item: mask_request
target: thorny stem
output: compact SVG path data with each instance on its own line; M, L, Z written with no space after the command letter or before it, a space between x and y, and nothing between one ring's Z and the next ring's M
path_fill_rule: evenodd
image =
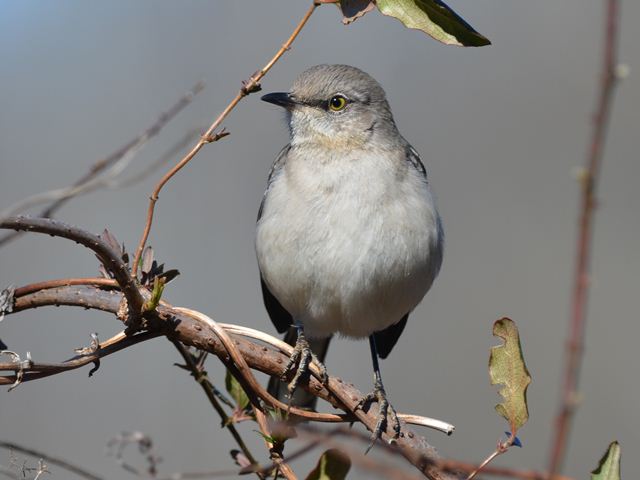
M221 418L222 423L229 432L252 465L258 466L259 464L246 445L244 441L233 424L229 422L229 418L222 406L216 397L211 384L208 379L206 371L199 369L194 360L193 356L183 344L176 340L171 341L185 361L187 367L196 381L202 388L211 404ZM260 478L264 478L261 472L256 472Z
M141 256L149 236L153 220L155 205L159 197L159 193L166 183L190 161L201 149L205 145L219 140L229 134L223 129L217 134L213 134L223 121L242 99L252 93L260 90L259 82L269 71L290 47L317 7L320 3L313 2L288 39L262 69L254 73L243 85L237 94L210 126L190 152L162 177L155 187L150 198L145 226L135 254L132 269L132 276L135 277Z
M90 480L104 480L99 476L94 474L65 460L52 456L40 451L28 448L22 446L11 442L0 441L0 448L6 449L19 452L23 454L30 455L42 459L51 464L56 465L69 471L80 477Z
M603 60L599 97L589 149L587 154L586 167L581 179L582 197L579 221L579 228L572 308L566 352L566 359L563 377L562 395L553 430L548 470L551 477L562 468L573 416L575 412L579 377L581 367L586 321L586 315L589 287L589 271L593 234L593 219L596 206L596 188L602 161L603 151L613 97L614 89L617 83L616 70L617 61L616 57L618 33L619 0L605 0L606 12Z

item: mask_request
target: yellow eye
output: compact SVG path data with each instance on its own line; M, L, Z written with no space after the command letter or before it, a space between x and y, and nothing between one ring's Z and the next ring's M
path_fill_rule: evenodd
M335 111L339 111L343 110L346 106L347 104L347 100L344 96L340 95L336 95L331 98L329 102L329 106L330 110Z

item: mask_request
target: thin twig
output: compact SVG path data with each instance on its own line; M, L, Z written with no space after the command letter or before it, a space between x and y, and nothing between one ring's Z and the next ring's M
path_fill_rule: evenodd
M367 455L361 450L350 448L343 442L340 442L335 439L336 436L345 436L351 438L355 438L363 443L363 445L368 446L371 440L369 435L362 435L352 430L347 430L343 427L326 432L314 427L313 425L301 425L297 427L298 437L312 439L327 448L339 450L348 456L352 463L363 469L373 473L375 476L387 479L398 480L418 480L424 477L419 477L387 463L386 461ZM397 449L385 444L383 449L392 455L397 455Z
M471 480L476 477L478 473L484 469L497 457L502 454L506 453L516 440L516 435L517 431L513 430L511 434L507 440L503 441L499 440L497 443L496 449L482 462L478 466L477 468L470 472L466 480Z
M8 468L1 465L0 466L0 474L1 474L13 480L19 480L19 478L18 474L14 471Z
M195 138L199 136L201 130L194 129L187 132L155 160L143 169L127 178L110 181L105 185L111 189L116 189L127 188L138 183L147 178L161 167L170 162L179 153L191 143Z
M36 450L19 445L12 442L0 441L0 448L16 451L24 454L33 456L42 459L51 464L56 465L83 478L91 480L103 480L103 478L76 465L63 459L49 455L41 451Z
M223 425L229 432L251 464L258 467L258 462L252 454L237 430L234 424L229 421L229 417L216 397L213 386L208 379L207 372L199 368L195 361L193 356L185 346L176 340L171 340L173 344L183 358L187 367L196 381L202 388L209 401L220 417ZM258 471L259 478L264 478Z
M44 218L12 217L0 222L0 228L31 232L42 233L69 239L81 244L93 251L107 270L111 272L125 296L128 304L128 317L127 322L131 325L136 323L142 311L144 300L137 286L134 278L130 275L129 270L118 254L105 242L98 236L94 235L79 228L55 220Z
M512 478L523 480L551 480L549 474L545 472L534 471L530 470L519 470L501 467L495 467L487 465L482 470L483 475L487 475L494 476ZM479 468L479 465L448 459L438 463L439 467L446 471L471 473ZM574 478L561 475L555 475L552 480L575 480Z
M22 377L19 383L22 383L58 374L68 371L80 368L86 365L97 362L102 358L139 343L161 336L162 332L144 332L133 335L126 335L122 332L107 341L100 344L96 351L84 354L80 354L62 362L58 363L50 363L31 361L28 366L21 365L14 362L0 362L0 371L22 371ZM14 384L19 379L15 376L0 376L0 385Z
M261 409L254 406L253 411L258 425L264 441L270 454L270 458L275 466L274 478L277 478L278 474L280 474L288 480L297 480L297 477L287 462L284 460L283 455L284 441L272 441L271 438L273 435L269 425L265 414Z
M598 103L585 167L581 177L581 186L582 196L577 246L571 319L569 329L561 399L553 430L548 469L551 476L562 469L572 420L577 405L579 376L582 362L590 277L589 273L593 234L593 221L597 201L596 191L603 155L603 151L617 78L616 74L619 8L619 0L605 0L606 12L602 70Z
M177 163L156 185L150 198L145 226L135 253L132 269L132 275L135 276L141 256L147 241L152 225L155 206L161 190L167 182L191 160L200 150L205 145L214 142L229 134L223 129L215 135L214 133L228 115L245 96L260 90L260 81L290 47L319 4L314 2L305 14L287 40L263 68L254 73L242 86L237 94L210 126L190 152Z
M114 279L110 279L97 277L91 277L87 278L73 278L57 279L39 282L27 285L19 288L15 290L14 294L15 298L39 291L62 286L79 285L88 285L97 286L103 288L118 288L118 284Z
M46 202L53 202L39 213L39 217L49 218L70 199L78 195L109 184L110 179L114 178L124 170L135 154L163 129L179 112L185 108L204 87L204 82L198 82L193 88L186 93L173 105L165 112L160 115L154 123L137 136L106 157L93 164L88 172L70 186L34 195L7 208L0 215L0 219L19 213L30 207ZM22 232L12 232L0 237L0 247L19 236ZM154 169L145 169L144 175L151 174ZM99 177L106 169L110 169L104 176Z

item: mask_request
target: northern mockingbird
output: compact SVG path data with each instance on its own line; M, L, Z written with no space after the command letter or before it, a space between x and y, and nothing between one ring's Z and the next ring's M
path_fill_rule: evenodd
M287 390L291 396L312 359L318 361L326 379L326 371L321 363L332 335L369 339L375 378L374 390L362 400L361 407L367 409L374 402L378 402L379 412L373 440L379 437L389 421L396 436L401 431L396 412L387 401L377 358L386 358L405 327L408 316L428 291L440 269L443 251L443 230L423 165L417 153L398 131L382 87L367 73L348 65L319 65L310 68L298 76L289 92L267 94L261 99L285 108L290 132L290 143L283 148L273 164L258 215L256 249L265 306L275 326L295 348L282 379L291 378ZM271 391L282 398L284 391L275 381L270 384ZM293 399L296 405L306 401Z

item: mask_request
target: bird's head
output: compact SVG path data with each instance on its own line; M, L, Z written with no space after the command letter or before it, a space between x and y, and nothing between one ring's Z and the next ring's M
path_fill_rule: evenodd
M343 147L348 148L362 147L373 139L376 134L388 132L393 133L397 131L383 88L370 75L354 67L346 65L317 65L306 70L298 76L289 92L271 93L263 96L262 100L284 107L287 111L292 145L308 143L325 145L335 149Z

